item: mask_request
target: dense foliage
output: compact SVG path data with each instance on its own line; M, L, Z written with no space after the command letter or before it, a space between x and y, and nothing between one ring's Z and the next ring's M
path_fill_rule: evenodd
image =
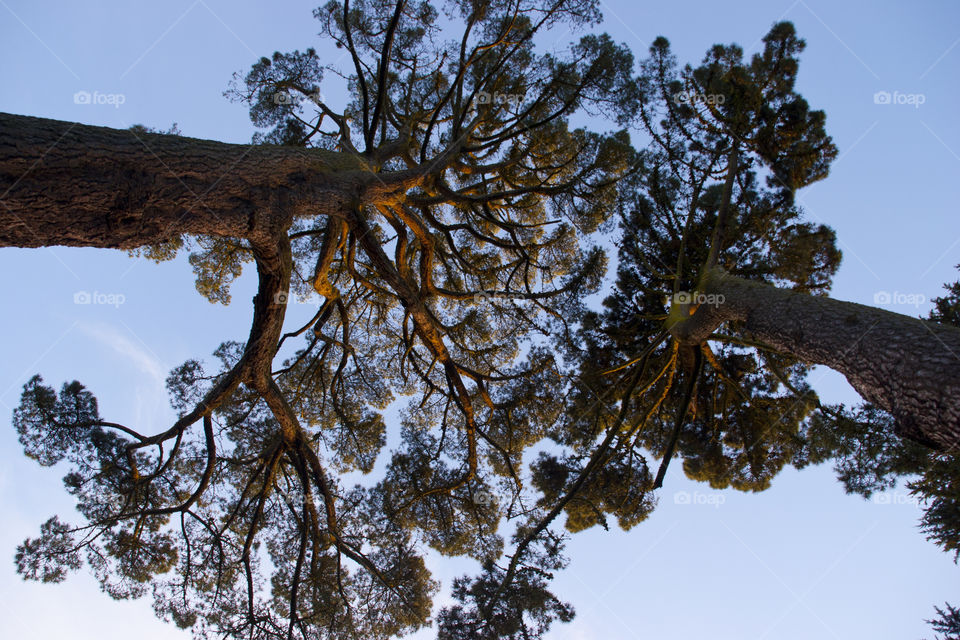
M386 186L377 198L345 202L339 215L300 218L268 239L189 236L142 250L157 261L188 251L200 294L227 305L232 281L253 264L260 279L249 340L220 344L212 363L189 359L166 380L178 420L158 435L104 419L93 394L76 381L54 390L37 375L26 384L13 420L26 454L42 465L66 468L65 487L77 499L79 525L51 518L17 550L17 570L26 578L56 583L86 563L116 599L152 594L157 614L204 637L390 638L430 625L438 586L424 560L426 550L476 559L479 573L453 582L454 604L435 613L440 639L537 638L575 612L549 589L553 573L563 569L565 536L611 521L628 530L651 514L670 459L678 455L688 476L721 488L762 491L785 466L834 461L848 489L868 495L906 474L929 505L922 526L936 543L957 554L956 469L949 458L892 438L882 411L822 406L806 380L809 366L752 340L735 322L698 347L675 341L669 329L702 303L698 283L709 268L815 295L825 295L841 258L831 229L805 221L795 191L825 177L836 152L818 112L794 90L803 42L788 22L772 26L761 52L747 59L738 45L714 46L699 65L680 67L661 37L637 67L630 50L590 30L601 19L596 0L446 1L344 0L316 9L322 36L346 51L347 69L324 66L314 48L260 58L227 94L249 106L258 144L336 152L337 163L324 169L348 185L372 174ZM318 311L303 327L284 327L285 309L292 299L313 299ZM351 93L346 105L329 104L323 92L328 73L346 78ZM586 32L564 52L538 48L545 35L566 29ZM616 281L597 306L611 242L617 253ZM590 131L570 124L585 113L613 130ZM956 321L954 299L937 302L937 320Z

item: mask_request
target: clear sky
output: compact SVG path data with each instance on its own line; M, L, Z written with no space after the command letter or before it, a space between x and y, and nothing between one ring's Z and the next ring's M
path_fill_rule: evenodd
M944 599L960 604L959 568L915 529L920 511L901 488L869 501L845 494L828 467L783 473L762 495L713 490L687 480L675 463L651 518L630 532L594 530L575 536L568 549L573 563L555 582L555 593L576 605L577 620L550 633L551 639L660 638L679 639L930 638L924 621ZM828 115L827 128L841 151L829 178L799 194L808 217L835 227L845 258L833 288L835 297L925 316L944 282L956 280L960 255L960 88L960 5L955 2L832 2L826 0L654 3L611 0L602 3L606 30L642 57L656 35L667 35L681 61L697 62L714 42L738 42L751 54L774 21L791 19L808 45L800 67L799 92ZM235 287L232 307L213 306L197 295L186 259L160 265L131 259L121 252L60 248L0 251L0 427L0 627L0 637L117 640L189 637L155 620L149 602L115 603L83 571L59 585L26 584L13 573L14 547L54 513L69 515L73 508L57 473L24 459L8 418L25 380L39 371L52 386L77 378L96 393L106 418L137 423L143 431L160 430L172 417L163 387L166 372L189 357L206 357L223 339L245 339L254 287L249 272ZM313 46L333 64L341 54L318 38L311 3L210 0L63 2L0 0L0 111L123 128L138 123L165 129L176 121L185 136L246 143L253 132L245 108L222 97L233 71L244 72L261 55ZM815 387L827 401L855 402L856 396L839 375L817 370ZM472 567L471 562L444 560L432 566L444 581ZM74 305L78 292L97 293L102 304ZM90 94L90 104L74 101L78 91ZM328 99L343 87L324 87Z

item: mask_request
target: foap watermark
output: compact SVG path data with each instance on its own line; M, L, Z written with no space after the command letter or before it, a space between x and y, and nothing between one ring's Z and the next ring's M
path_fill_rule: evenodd
M273 94L272 96L274 104L281 105L287 105L294 104L295 102L294 96L290 93L286 91L281 91Z
M512 94L496 92L492 93L484 91L478 91L472 104L473 106L488 105L507 105L518 109L521 105L524 97L522 94Z
M319 302L309 299L309 297L304 297L293 295L285 291L275 292L273 299L273 305L278 306L286 306L290 304L319 304Z
M126 297L120 293L104 293L96 291L91 292L85 291L78 291L73 294L73 300L74 304L85 305L108 305L116 308L125 303Z
M474 294L473 299L474 304L483 304L491 301L496 297L495 293L491 291L481 290Z
M311 305L317 307L323 305L323 300L314 296L308 295L294 295L288 292L282 291L274 293L272 304L275 306L284 306L296 304Z
M116 93L102 93L98 91L89 92L89 91L82 90L73 94L73 103L80 105L111 105L118 109L124 103L126 99L124 94Z
M672 304L677 306L686 305L696 305L719 306L723 304L725 300L725 296L721 294L710 294L695 291L691 292L679 292L673 295L672 300Z
M874 294L873 299L875 305L880 306L895 306L910 305L915 307L919 307L927 301L925 294L915 293L905 293L896 291L892 292L884 291L879 291Z
M873 495L872 500L873 504L886 505L910 505L920 507L920 498L911 494L900 491L888 492L878 493Z
M711 506L718 508L725 503L725 496L718 493L703 493L696 491L692 493L687 491L679 491L674 494L674 503L680 505L700 505Z
M724 94L702 94L691 90L679 92L673 95L673 100L677 105L689 104L687 105L702 104L708 106L718 106L725 103L726 97Z
M926 99L925 94L919 93L903 93L899 91L890 92L881 90L874 93L873 98L874 104L881 105L909 105L916 108L925 103Z
M490 508L495 508L498 504L497 498L494 492L482 489L473 493L473 502L479 506Z
M286 90L281 90L272 94L272 101L278 105L294 105L298 102L296 94ZM316 104L324 103L324 96L321 91L318 89L312 93L304 95L303 98Z

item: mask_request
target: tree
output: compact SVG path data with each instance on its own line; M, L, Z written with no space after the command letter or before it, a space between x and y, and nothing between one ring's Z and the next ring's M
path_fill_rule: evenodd
M648 450L663 460L652 485L659 488L673 454L683 457L686 474L719 488L731 485L742 490L763 490L790 459L798 444L797 431L815 405L805 381L806 365L788 350L755 348L768 339L744 323L730 322L722 333L692 331L704 310L742 304L726 289L704 287L705 273L725 283L729 280L754 288L761 299L781 292L763 281L790 287L790 298L806 301L826 292L841 258L830 229L805 223L793 201L795 190L824 177L837 151L824 130L824 113L811 110L793 89L801 43L790 24L779 24L766 37L764 51L745 62L739 47L714 46L699 67L678 69L665 38L656 40L641 67L638 123L651 142L648 170L626 179L631 197L622 204L617 284L603 311L584 319L585 375L603 387L618 384L606 373L646 356L651 373L640 387L635 416L631 416L633 446ZM795 314L782 314L781 327L796 320Z
M636 246L621 257L640 274L639 282L622 284L625 295L673 293L669 332L678 344L699 347L724 323L734 334L719 338L728 344L749 340L769 354L783 354L807 364L824 364L843 374L865 399L894 416L899 434L944 451L957 447L957 362L960 350L956 328L824 297L840 258L830 228L801 222L792 200L795 190L824 177L836 151L823 129L824 114L813 110L792 90L802 44L789 25L780 25L767 34L765 52L744 62L740 48L715 46L698 69L677 70L665 39L655 42L643 71L640 121L657 150L657 168L636 178L638 199L624 229ZM654 301L646 300L645 313L663 312ZM618 308L611 315L625 317Z
M260 282L247 344L223 343L212 371L192 359L172 372L167 384L180 419L159 435L101 419L95 398L76 381L56 391L35 377L26 386L14 419L26 452L44 465L68 462L67 486L86 521L76 528L53 518L20 547L16 564L25 577L57 582L86 559L115 598L143 594L153 584L158 615L201 632L260 637L390 637L426 624L436 588L420 556L424 543L442 553L475 556L484 567L479 577L457 581L457 604L439 615L441 638L535 637L573 612L548 590L551 572L561 569L563 536L550 525L563 512L574 531L603 522L608 513L628 528L648 515L657 482L639 451L648 446L666 459L708 440L682 428L706 389L701 314L622 325L634 348L609 344L610 326L583 311L583 296L597 289L606 260L588 241L627 194L668 189L669 152L636 153L624 131L602 134L569 127L569 116L583 109L622 124L651 104L648 71L637 90L631 54L604 36L584 35L566 55L537 53L537 35L563 23L583 27L599 17L594 1L451 3L446 9L464 26L458 42L439 43L435 9L427 2L330 3L316 12L325 35L348 51L353 100L337 110L320 93L325 72L313 50L264 57L238 80L230 95L249 104L252 121L266 131L252 147L0 115L0 246L75 245L139 251L164 260L189 247L199 290L212 301L229 302L229 282L254 262ZM670 264L684 255L683 274L666 290L681 294L701 259L684 251L704 251L711 268L736 250L757 246L756 271L714 278L726 286L730 277L791 281L802 291L824 292L838 258L829 231L799 226L778 236L775 263L730 211L744 203L755 235L782 222L794 223L791 191L824 175L832 151L821 121L791 90L798 44L790 28L778 24L749 73L733 51L720 48L694 81L731 98L730 108L684 111L675 134L697 127L701 201L687 218L713 241L674 248ZM412 396L383 480L347 488L333 474L371 470L384 449L383 411L399 395ZM759 489L794 452L766 450L729 466L738 483ZM290 295L317 295L323 301L315 318L284 334L284 308ZM532 488L523 484L523 453L546 438L566 449L532 468ZM783 185L768 193L753 187L750 160L765 164ZM951 447L949 429L920 424L919 437ZM715 367L714 385L729 396L740 373ZM586 367L595 342L615 371ZM802 378L799 353L773 361ZM513 551L505 556L503 521L513 524ZM703 478L725 478L703 453ZM660 436L644 429L636 415L652 415ZM730 404L755 426L749 403Z
M719 488L760 491L788 464L798 468L830 461L848 492L868 497L903 480L926 508L919 526L928 538L956 557L960 546L960 486L947 400L960 358L956 340L959 282L949 286L927 322L825 297L840 259L831 228L806 224L794 202L795 190L824 177L836 151L824 130L824 113L813 111L793 89L798 54L805 46L786 22L769 31L764 51L746 62L739 47L714 46L700 66L678 69L666 39L655 41L641 73L639 122L652 143L654 167L626 179L634 196L622 209L617 284L602 313L588 313L584 321L582 371L602 389L622 385L605 374L627 362L653 362L649 383L640 387L629 447L632 456L645 449L662 459L652 486L659 487L672 456L681 457L686 475ZM869 403L853 409L823 405L806 380L810 364L825 363L844 374ZM954 609L949 604L933 625L938 632L950 632ZM929 337L946 336L938 345L918 346ZM907 389L911 384L923 385L923 396ZM944 378L926 378L925 366ZM930 405L920 409L905 395ZM889 375L892 383L876 383L877 377Z
M586 35L564 55L537 53L537 34L561 25L576 29L598 21L595 1L450 3L445 9L465 26L457 42L440 42L436 10L429 2L345 2L317 9L323 33L350 54L354 99L338 110L320 98L325 69L312 49L263 58L236 82L229 95L248 104L253 123L267 130L251 148L133 130L119 131L5 114L0 120L3 246L72 245L136 250L162 260L189 246L200 292L214 302L228 303L230 283L247 263L255 263L259 281L247 343L223 343L212 370L192 359L173 371L167 382L179 419L162 433L150 434L101 418L94 395L74 381L57 392L36 376L26 386L14 420L27 454L42 464L69 463L66 482L85 521L73 527L53 518L17 552L18 570L28 578L58 581L85 559L114 597L138 596L153 584L157 613L186 628L249 637L391 637L427 624L435 586L421 558L422 545L492 563L504 547L496 528L504 513L520 511L518 466L525 448L543 437L550 410L529 407L534 377L549 378L556 364L543 350L518 357L523 339L575 314L581 298L600 282L604 254L584 246L585 238L609 215L619 179L639 165L625 131L601 134L569 127L569 116L583 109L617 119L628 111L624 88L629 85L633 56L603 35ZM534 612L540 629L570 614L544 587L544 571L560 562L545 552L536 567L525 561L505 628L525 629L521 612ZM391 455L384 478L367 486L343 487L334 474L371 470L385 443L383 410L398 395L414 396L403 421L402 447ZM323 304L308 325L283 333L287 297L314 294Z

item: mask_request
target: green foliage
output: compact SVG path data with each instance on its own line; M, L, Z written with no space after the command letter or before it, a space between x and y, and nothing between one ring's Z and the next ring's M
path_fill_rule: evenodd
M225 305L230 303L229 289L231 282L241 274L243 264L252 260L252 256L247 248L237 240L225 238L197 236L195 241L199 250L190 254L189 261L196 275L196 290L211 302L218 302Z
M196 276L195 284L197 291L212 303L229 304L231 298L229 292L232 282L241 275L243 264L254 260L249 250L241 241L213 236L194 236L189 238L179 237L169 241L132 250L128 253L133 257L141 257L159 263L175 259L181 250L186 246L190 251L188 259Z
M945 551L953 553L955 563L960 557L960 464L955 453L941 456L930 456L931 460L922 476L908 485L913 493L922 499L926 507L920 523L921 530L934 542ZM931 320L960 327L960 281L945 285L949 295L934 300L935 307L930 314ZM952 621L953 627L937 629L955 634L959 632L957 612L948 605L950 616L943 619Z
M310 48L303 52L295 51L289 54L274 53L271 58L262 57L253 67L245 79L246 85L258 87L249 98L251 122L262 128L273 126L273 130L267 135L258 135L254 142L272 144L301 146L308 133L307 126L293 115L303 102L313 96L318 100L323 72L314 49Z
M85 548L88 561L108 593L117 598L142 595L145 585L156 575L168 572L177 561L177 550L170 533L161 530L169 518L162 514L141 517L134 522L116 517L123 512L147 511L175 495L180 473L169 473L167 487L145 485L137 481L139 469L150 466L151 456L126 449L130 441L112 430L113 425L99 419L96 398L78 382L66 383L59 394L43 385L40 376L34 376L25 386L20 405L14 412L14 423L26 453L45 466L67 461L70 467L64 478L65 487L77 501L77 509L88 521L101 523L97 542L86 538L91 527L69 527L54 517L42 526L40 538L27 541L17 549L17 570L27 578L60 582L67 572L81 567L80 549Z
M646 519L656 505L651 492L653 481L643 456L607 454L608 459L601 461L598 470L575 492L574 497L563 507L567 517L565 528L573 534L599 524L607 529L606 514L614 515L620 527L626 531ZM544 508L556 503L565 493L571 491L573 483L583 470L582 462L570 457L560 458L542 452L540 456L532 466L533 482L542 495L539 502Z
M428 545L443 554L451 556L468 555L480 560L496 558L502 552L503 542L496 532L502 513L496 497L500 493L482 479L476 479L467 485L450 492L437 493L417 498L433 487L453 485L457 471L431 461L431 454L438 450L438 442L422 435L419 439L413 436L404 440L408 450L394 455L388 467L387 475L377 488L383 497L383 509L400 527L419 531Z
M941 636L936 636L936 640L956 640L960 639L960 609L954 607L945 602L945 610L935 607L936 612L938 617L933 620L928 621L936 632L945 634Z
M713 47L699 66L679 68L665 39L655 41L636 78L632 53L603 34L584 33L565 53L540 53L535 45L547 30L590 27L600 19L596 0L444 3L442 11L464 31L451 41L432 3L362 0L317 8L322 35L344 49L347 71L324 66L313 49L260 58L227 94L248 105L257 143L334 150L323 171L356 187L358 202L345 203L339 216L299 218L269 241L198 236L147 247L140 255L160 261L189 246L198 291L210 302L230 303L229 286L255 256L261 284L248 343L224 342L212 367L192 358L173 370L166 383L178 420L154 436L100 418L95 397L75 381L57 393L36 376L27 383L13 419L26 454L45 466L66 462L65 484L84 522L74 527L52 518L17 550L17 570L26 578L56 582L86 562L107 592L118 598L141 596L151 585L156 614L203 637L342 639L397 637L429 624L437 585L422 559L426 550L476 559L482 572L455 580L452 603L437 614L440 639L541 638L555 621L571 621L574 609L550 592L549 581L566 563L554 521L563 514L568 533L615 521L627 530L650 515L665 463L678 454L688 476L721 488L763 491L783 467L834 460L847 489L866 495L912 473L912 488L930 501L922 527L944 549L957 552L957 477L952 462L890 438L888 418L877 411L822 407L807 383L807 366L754 343L736 323L705 345L680 345L663 332L671 295L695 289L712 262L737 276L824 295L841 259L832 229L805 222L794 192L824 177L837 152L824 129L825 118L794 91L802 43L788 22L775 25L750 60L737 45ZM608 258L593 235L610 230L619 221L617 278L600 311L588 308L603 283ZM318 303L310 322L284 334L283 312L289 294ZM330 105L321 91L327 71L346 77L352 94L346 105ZM603 134L569 126L577 112L623 128ZM402 417L389 452L385 410L397 401ZM650 148L636 152L628 128L639 128ZM936 311L949 319L958 289ZM655 477L646 456L663 459Z
M910 441L894 436L894 424L890 415L867 404L848 411L842 406L817 411L807 424L803 434L805 445L797 454L794 464L799 468L812 464L833 462L835 472L847 491L868 498L875 492L882 492L895 486L900 478L917 474L927 465L931 457L930 450Z
M519 567L511 580L506 580L505 569L486 561L480 574L474 578L460 577L453 582L453 597L459 604L443 609L438 618L439 640L505 639L514 640L543 637L554 621L568 622L574 618L574 609L568 604L560 601L547 588L552 572L563 568L567 564L561 553L561 540L550 537L545 540L542 548L531 554L528 562Z
M18 547L15 557L16 571L26 579L41 581L47 583L55 583L62 582L69 571L79 569L82 565L82 560L76 548L76 542L71 534L71 528L53 516L41 526L39 539L28 539Z
M644 62L638 89L641 100L637 121L652 141L645 157L645 170L625 180L630 194L621 207L618 272L615 291L604 301L604 313L587 313L580 335L585 347L582 374L597 389L617 389L618 382L604 371L635 359L666 319L673 294L697 290L706 263L715 252L716 263L731 274L815 294L825 294L841 259L832 230L805 222L794 200L795 190L823 178L837 151L823 129L824 113L812 111L794 89L802 43L789 23L780 23L767 34L763 51L746 60L737 45L713 47L700 66L679 69L665 39L657 39ZM758 491L767 488L775 475L795 458L803 442L798 433L818 403L806 381L807 367L784 355L763 351L734 323L702 350L705 363L699 375L694 369L695 348L664 345L651 354L647 387L636 403L637 413L626 420L635 426L632 445L662 456L677 452L689 477L721 487ZM679 431L676 417L688 386L692 385L691 401Z
M930 319L938 322L960 327L960 281L954 283L945 285L948 292L946 296L936 298L933 300L934 308L931 312ZM956 267L960 270L960 264Z
M331 69L310 49L275 53L236 78L228 96L246 103L258 132L253 143L325 149L324 177L355 185L360 205L345 202L341 216L316 218L309 209L273 239L189 236L142 249L137 255L160 261L187 249L199 292L212 302L230 303L230 286L248 262L256 262L261 284L248 344L223 343L212 366L192 358L172 371L166 382L178 421L152 436L99 418L94 398L76 382L57 394L37 379L28 384L15 420L26 452L44 464L69 463L64 483L77 500L82 522L74 527L52 523L24 546L17 564L27 578L58 579L84 561L113 597L139 597L151 585L157 614L204 637L388 638L428 625L437 588L422 559L425 549L474 558L488 568L478 584L458 583L462 608L444 619L489 620L502 637L539 637L555 619L570 620L573 611L547 590L550 572L559 568L549 527L536 531L548 508L525 483L524 454L565 429L562 403L570 384L556 336L569 336L588 296L600 289L607 256L590 238L608 222L621 196L617 182L640 164L626 130L602 133L570 126L576 112L626 123L632 111L633 54L603 34L585 33L564 53L538 51L541 33L589 27L600 19L596 0L445 3L360 0L316 9L322 35L345 49L345 68ZM650 509L646 468L612 464L587 485L586 497L630 526ZM318 302L317 313L306 326L283 334L283 307L289 295ZM496 568L507 547L500 529L534 532L507 570ZM397 447L387 453L385 409L399 399L404 409ZM329 104L322 87L331 72L346 78L352 95L344 105ZM375 197L365 194L418 171L407 187ZM440 10L463 30L454 40L441 30ZM605 502L604 494L626 480L634 483ZM472 636L451 621L443 633Z
M182 249L185 243L183 237L179 237L172 240L128 251L131 257L142 257L158 263L172 260L176 258L180 249Z
M956 563L960 556L960 468L954 456L933 458L920 478L909 483L909 487L913 493L921 498L925 507L924 513L920 521L920 528L927 535L927 539L935 543L948 553L952 553Z
M26 455L45 467L59 463L74 447L83 444L100 419L95 398L77 381L64 384L59 395L52 388L42 386L42 377L36 374L25 384L20 404L13 414L13 422Z

